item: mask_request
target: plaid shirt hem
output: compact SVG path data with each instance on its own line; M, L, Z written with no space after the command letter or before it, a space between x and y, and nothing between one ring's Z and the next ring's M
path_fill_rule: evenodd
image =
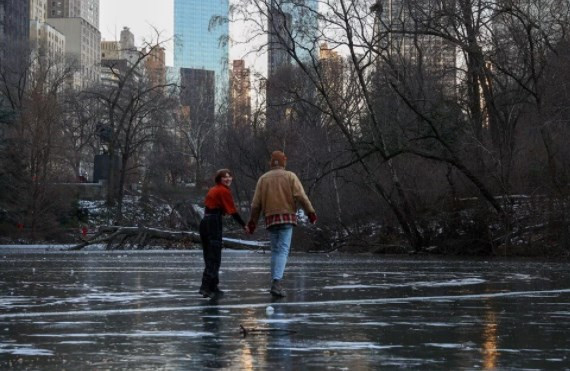
M274 225L285 224L290 224L297 225L297 215L295 214L273 214L275 215L270 215L265 217L265 222L266 228L268 228Z

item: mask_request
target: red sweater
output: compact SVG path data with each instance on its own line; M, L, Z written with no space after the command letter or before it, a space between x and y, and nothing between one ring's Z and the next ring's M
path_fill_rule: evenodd
M235 206L231 192L229 188L222 184L217 184L209 190L206 196L204 204L207 208L212 209L221 209L224 214L229 214L231 215L237 213L237 210Z

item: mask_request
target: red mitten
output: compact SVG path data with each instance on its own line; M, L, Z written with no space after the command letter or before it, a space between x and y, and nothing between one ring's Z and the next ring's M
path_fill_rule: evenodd
M317 220L317 216L316 213L309 213L308 216L309 220L311 224L315 224Z
M256 228L256 223L252 220L251 220L247 223L247 227L248 229L250 234L253 234Z

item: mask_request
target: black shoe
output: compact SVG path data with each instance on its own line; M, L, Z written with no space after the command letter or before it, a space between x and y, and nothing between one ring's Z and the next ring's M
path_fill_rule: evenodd
M270 291L271 295L275 297L285 297L286 295L281 285L281 281L279 280L274 280L273 279L272 284Z
M211 291L217 296L223 296L225 292L221 290L217 287L212 290Z
M216 294L208 289L204 288L200 288L199 291L200 294L205 298L213 298L217 295Z

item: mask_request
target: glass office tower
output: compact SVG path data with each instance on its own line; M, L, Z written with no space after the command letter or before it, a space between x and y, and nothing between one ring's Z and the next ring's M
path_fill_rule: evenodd
M226 100L228 92L228 64L229 52L228 43L221 43L221 39L227 38L229 34L229 26L227 22L223 24L210 27L211 19L217 16L228 17L229 9L229 0L174 0L174 31L175 35L174 60L174 67L177 72L182 68L202 69L214 71L215 75L216 95L216 104L221 104Z
M281 67L291 65L292 61L290 56L286 49L291 48L295 44L296 53L301 60L308 62L311 57L318 58L319 51L318 38L318 21L316 16L318 8L318 4L316 0L297 0L293 2L290 0L271 0L268 4L268 61L268 77L273 76Z

